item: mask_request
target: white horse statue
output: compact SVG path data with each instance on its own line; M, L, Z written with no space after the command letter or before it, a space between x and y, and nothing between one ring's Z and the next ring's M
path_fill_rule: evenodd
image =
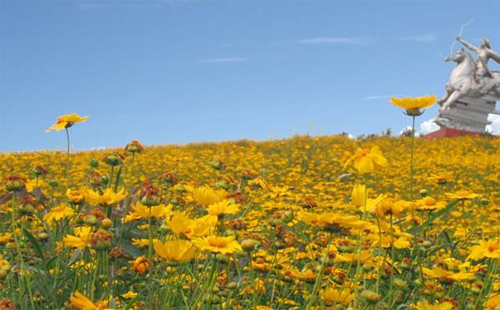
M438 102L442 107L443 110L450 109L455 102L462 97L466 96L479 97L486 95L491 95L496 97L500 97L500 71L488 71L488 75L477 75L477 64L469 53L462 48L458 52L445 58L446 62L453 61L457 63L457 64L450 76L450 78L446 86L446 94Z

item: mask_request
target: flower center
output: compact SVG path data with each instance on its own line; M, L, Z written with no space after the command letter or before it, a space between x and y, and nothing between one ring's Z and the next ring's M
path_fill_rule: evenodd
M227 244L227 242L225 240L221 239L212 239L208 240L209 245L215 247L222 248L226 246Z

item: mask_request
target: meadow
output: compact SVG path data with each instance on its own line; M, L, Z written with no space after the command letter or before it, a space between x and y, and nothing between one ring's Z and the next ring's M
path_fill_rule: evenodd
M343 136L316 136L302 135L287 139L259 142L243 140L238 141L143 147L137 140L119 149L71 153L52 151L0 154L0 309L402 309L500 309L500 138L482 136L433 139L415 138L412 166L411 137L376 136L354 139Z

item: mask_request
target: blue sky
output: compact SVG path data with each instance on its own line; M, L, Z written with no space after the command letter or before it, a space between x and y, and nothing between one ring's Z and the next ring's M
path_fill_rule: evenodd
M107 146L122 146L134 138L148 145L248 138L260 140L287 137L297 133L327 134L345 132L355 135L380 132L391 126L397 134L410 120L388 102L388 96L435 94L441 96L453 65L443 61L462 25L474 19L463 31L463 37L476 44L481 37L491 38L495 50L500 51L500 1L494 1L246 1L242 0L90 1L12 1L0 0L0 151L12 151L65 148L65 137L62 132L44 133L60 114L73 113L90 116L89 121L70 128L76 150ZM435 106L420 118L420 122L434 117L438 111Z

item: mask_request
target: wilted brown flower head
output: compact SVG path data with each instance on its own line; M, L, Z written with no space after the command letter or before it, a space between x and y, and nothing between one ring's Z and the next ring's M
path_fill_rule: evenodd
M138 195L141 202L143 204L147 206L153 206L157 205L161 203L162 196L162 192L161 189L153 185L147 183L143 183L139 191Z
M112 240L114 235L110 232L102 229L98 229L96 232L91 235L90 239L92 247L101 250L105 250L110 248L111 246Z
M36 165L32 168L31 173L34 175L38 177L39 176L43 176L47 175L48 171L47 169L40 165Z
M122 163L125 158L125 156L124 155L120 153L115 151L115 152L108 153L103 157L103 161L110 166L114 167L119 165L122 164Z
M24 177L17 174L13 174L5 179L6 185L6 190L16 192L22 190L25 186L27 179Z
M136 140L132 140L131 142L126 145L125 150L126 152L134 154L135 153L141 153L143 152L145 148L144 147L140 142Z
M178 180L176 176L168 170L167 170L162 174L161 178L164 182L169 184L174 185L178 183Z
M5 298L0 300L0 310L17 310L17 308L13 302L9 298Z

